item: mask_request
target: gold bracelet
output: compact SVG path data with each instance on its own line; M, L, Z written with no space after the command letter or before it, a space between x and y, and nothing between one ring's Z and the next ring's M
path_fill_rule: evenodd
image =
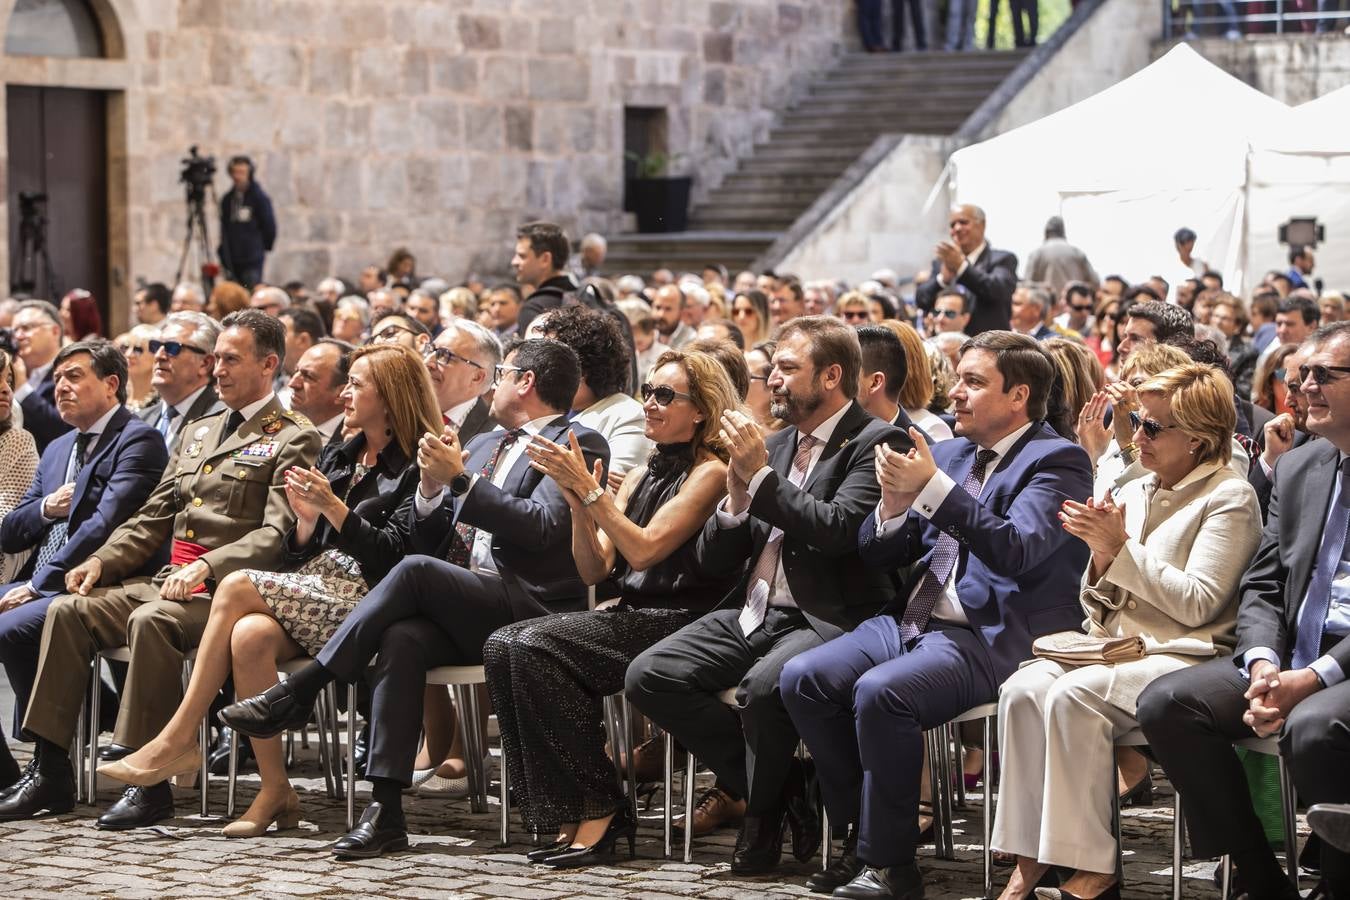
M1122 458L1132 458L1137 454L1138 450L1137 443L1132 442L1122 447L1120 451Z

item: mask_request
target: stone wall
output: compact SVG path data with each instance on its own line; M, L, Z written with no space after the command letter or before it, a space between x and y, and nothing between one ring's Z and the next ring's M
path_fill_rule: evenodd
M1350 40L1339 34L1287 34L1283 35L1252 35L1237 41L1209 38L1192 41L1191 46L1204 57L1239 79L1265 93L1292 106L1306 102L1350 83ZM1154 57L1160 56L1172 47L1172 43L1159 43L1154 49Z
M125 59L112 61L5 59L6 81L57 85L76 72L79 86L122 90L109 131L126 130L124 147L110 146L114 179L125 178L123 205L114 186L114 267L114 284L171 277L182 242L183 200L177 164L191 143L219 159L249 153L277 207L280 237L266 274L272 280L352 273L404 243L418 256L420 271L458 278L470 271L504 272L515 225L536 216L557 220L573 232L621 229L624 106L667 108L670 146L703 193L719 184L807 80L830 63L853 36L850 4L833 0L565 0L540 5L517 0L235 0L93 0L93 5L117 20ZM0 22L6 19L14 0L0 0Z

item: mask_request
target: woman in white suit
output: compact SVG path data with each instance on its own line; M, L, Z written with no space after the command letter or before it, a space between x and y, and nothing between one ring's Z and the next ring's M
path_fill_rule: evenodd
M1131 413L1140 464L1149 472L1100 501L1066 502L1060 514L1064 528L1087 543L1092 551L1081 594L1087 635L1059 635L1036 642L1093 654L1107 641L1134 649L1131 660L1111 663L1040 658L1018 670L1001 688L999 708L1002 784L992 846L1017 856L1017 868L1001 898L1026 898L1051 865L1075 870L1061 888L1064 898L1120 897L1112 820L1114 739L1136 727L1136 700L1145 686L1161 675L1233 650L1239 579L1258 544L1262 522L1255 492L1229 465L1236 414L1230 380L1211 366L1192 363L1163 371L1138 387L1139 411Z

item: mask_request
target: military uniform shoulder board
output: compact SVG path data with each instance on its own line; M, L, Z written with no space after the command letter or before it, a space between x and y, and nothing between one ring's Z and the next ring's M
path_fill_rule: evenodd
M314 427L312 421L307 416L300 412L293 410L286 410L282 415L292 421L300 427Z

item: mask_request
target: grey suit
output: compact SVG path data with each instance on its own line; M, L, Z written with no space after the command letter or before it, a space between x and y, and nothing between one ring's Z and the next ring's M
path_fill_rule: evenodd
M177 447L178 439L187 424L204 416L218 412L224 408L212 384L208 384L182 417L182 421L177 426L173 441L168 443L167 449L172 453ZM158 430L164 402L158 401L135 412L146 424Z

